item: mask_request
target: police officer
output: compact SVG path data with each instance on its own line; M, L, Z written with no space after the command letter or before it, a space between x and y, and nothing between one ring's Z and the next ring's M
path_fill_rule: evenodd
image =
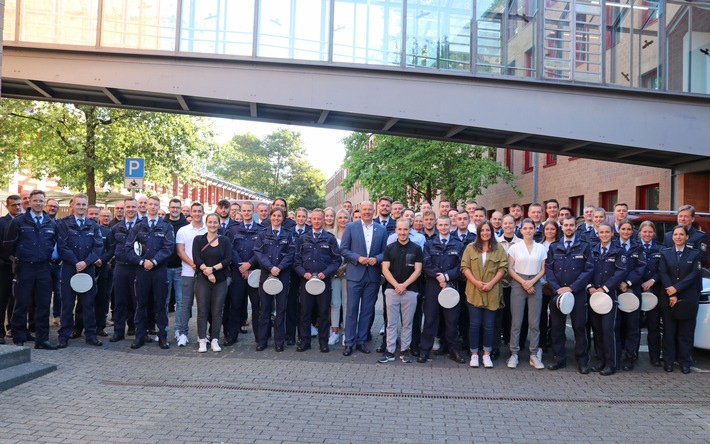
M684 205L679 208L677 215L677 219L678 225L684 226L688 231L688 238L685 245L688 247L698 250L701 252L700 258L702 266L707 266L708 244L708 235L694 227L693 226L695 211L694 207L691 205ZM664 241L664 246L669 248L674 246L671 230L665 234Z
M103 243L98 225L86 216L88 204L88 196L82 193L74 195L74 215L59 221L57 225L57 250L62 261L61 272L61 288L60 292L62 301L61 322L59 333L58 347L63 348L67 347L70 335L74 328L74 318L73 313L77 297L81 304L86 343L95 346L101 346L102 342L96 338L96 322L94 308L96 292L94 263L99 260L103 251ZM83 293L78 293L73 290L70 284L71 278L78 273L86 273L92 278L92 288Z
M292 269L286 309L285 333L287 345L294 345L297 331L300 321L300 314L299 297L301 280L299 275ZM286 220L293 222L292 232L294 239L295 244L300 237L307 234L311 234L311 227L306 224L308 212L305 208L300 207L295 210L295 222L287 218ZM311 330L309 328L307 337L299 337L299 341L310 342Z
M639 227L639 236L646 266L642 280L641 288L644 292L649 291L658 296L666 292L662 286L658 272L659 265L661 258L661 247L656 241L655 224L651 221L643 221ZM661 346L661 313L658 304L652 309L645 312L648 334L647 339L650 361L653 366L659 367L662 365L660 360Z
M626 256L628 274L619 286L620 292L631 292L638 298L640 303L643 279L646 272L646 264L642 246L633 235L634 231L633 226L628 219L623 219L618 226L619 238L617 242ZM620 345L617 349L617 363L621 362L623 371L633 371L634 362L638 357L638 349L640 345L640 325L641 311L640 307L629 313L619 310L619 319ZM625 353L622 361L621 357L622 349Z
M11 318L13 342L21 346L28 340L29 332L27 328L27 311L34 292L35 299L36 349L56 350L56 345L49 342L49 318L52 287L50 261L57 237L57 224L43 211L46 195L43 190L33 190L30 194L30 210L14 219L8 228L3 244L7 255L13 257L16 266L13 289L15 305Z
M332 293L331 278L338 269L342 261L336 238L330 233L326 232L323 228L325 214L323 209L317 208L312 211L312 232L302 235L297 239L294 267L295 272L300 278L300 292L299 296L300 306L299 339L297 351L302 352L310 348L311 312L316 301L318 309L318 337L321 352L325 353L329 352L328 342L330 330L330 310ZM325 283L325 290L318 295L309 294L306 290L306 283L314 276Z
M156 196L150 196L147 205L147 215L130 233L125 246L129 262L138 266L136 273L136 313L135 317L136 337L130 348L137 349L145 344L146 328L148 314L147 305L152 294L154 306L159 344L161 349L168 349L167 330L168 321L166 308L167 288L167 261L174 249L175 241L173 229L169 223L158 217L158 212L160 208L160 199ZM134 246L135 241L144 247L141 255L136 254Z
M97 336L109 336L105 331L107 324L107 317L110 301L111 286L113 279L113 273L111 261L114 253L110 248L110 237L111 231L108 225L111 219L111 214L109 209L100 209L95 206L90 206L86 216L97 221L103 244L103 252L99 260L95 262L97 279L97 293L95 303L95 312L97 332ZM96 218L92 217L96 213Z
M14 299L12 296L12 284L14 275L12 269L12 263L2 244L7 232L8 227L14 219L22 213L21 199L19 195L9 195L6 200L6 207L9 213L0 218L0 344L5 344L6 328L9 324L14 305ZM8 315L6 319L6 312Z
M263 351L267 345L272 310L275 298L274 342L276 351L281 353L284 349L285 335L285 316L287 297L290 281L290 269L293 264L295 248L291 231L281 226L282 222L287 217L284 209L280 207L273 207L270 212L268 221L270 225L259 233L254 248L254 252L261 269L259 291L260 307L258 320L259 326L256 351ZM271 276L278 278L281 282L283 287L280 293L273 295L268 294L264 291L263 284Z
M585 325L588 319L586 286L590 282L594 269L594 265L591 261L591 245L576 235L576 221L572 216L563 220L562 224L563 238L550 245L545 265L546 269L545 276L553 294L560 295L566 292L571 292L574 296L574 305L570 316L575 339L575 356L578 366L578 371L582 374L589 374L589 365L588 342ZM550 323L552 344L555 360L546 367L553 371L566 367L566 316L556 306L556 298L552 298L550 305Z
M114 254L115 260L113 277L114 305L113 319L114 323L114 332L109 342L117 342L123 340L126 335L126 324L128 324L128 335L135 334L135 326L134 322L136 298L134 284L137 267L129 261L128 254L125 247L130 233L137 224L137 202L135 198L126 198L124 201L125 217L117 222L111 229L109 244L109 254Z
M600 243L592 248L591 259L594 265L594 270L591 281L587 287L590 296L596 293L605 293L611 297L613 304L612 308L607 314L599 314L590 309L590 315L594 339L595 351L597 355L597 363L591 367L591 371L598 372L605 377L614 374L617 368L619 326L617 309L618 287L625 279L628 273L626 252L616 243L612 243L613 233L613 228L611 224L603 221L598 228Z
M242 222L230 224L226 235L231 240L233 257L232 264L232 281L229 287L230 308L228 332L229 336L225 338L224 345L230 346L237 342L241 327L244 323L243 308L247 303L247 297L251 301L252 309L252 327L254 332L255 340L258 340L258 329L259 295L258 288L254 288L248 285L247 279L250 272L259 267L254 251L254 246L259 234L264 228L253 219L254 213L254 206L252 202L243 202L241 208Z
M448 216L439 216L436 225L438 236L426 242L424 249L424 260L423 267L426 278L423 303L424 323L421 337L420 354L416 361L422 363L428 362L438 328L441 308L438 301L438 293L448 285L457 290L461 274L460 269L460 262L464 247L463 243L455 237L450 235L451 221ZM456 362L465 364L466 360L461 350L461 343L458 328L461 302L452 308L443 308L444 334L449 351L449 357Z

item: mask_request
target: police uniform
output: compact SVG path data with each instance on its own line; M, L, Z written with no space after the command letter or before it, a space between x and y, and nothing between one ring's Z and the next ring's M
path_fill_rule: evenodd
M6 313L11 315L14 304L12 300L12 285L13 279L12 264L9 255L6 253L2 243L8 228L13 219L12 215L8 214L0 218L0 344L5 344L6 329L6 325L9 325L10 320L10 316L6 317Z
M4 238L4 246L7 256L14 256L16 265L13 283L13 292L15 299L15 304L11 319L13 340L15 344L23 345L30 336L27 327L27 314L31 299L35 295L35 319L36 337L35 348L49 342L49 319L52 285L50 261L57 238L57 224L44 211L37 217L31 210L26 213L19 215L10 223ZM37 222L36 218L40 218L42 222Z
M669 304L669 297L665 291L659 296L659 304L663 321L663 347L664 367L666 371L672 371L674 361L677 359L684 373L689 373L692 360L692 352L700 292L698 290L701 280L702 256L705 256L699 249L684 248L679 256L675 247L661 250L661 259L659 267L659 275L664 288L675 287L678 300L675 307L671 308ZM685 303L685 307L680 306Z
M630 313L619 310L619 320L620 342L617 348L617 362L621 362L621 357L622 349L626 354L625 359L623 361L623 369L628 371L633 369L633 363L638 357L638 349L640 345L640 325L641 311L640 306L636 310ZM629 248L628 250L619 242L620 247L624 250L627 261L626 265L628 273L624 280L628 287L627 292L631 292L638 298L640 303L642 289L641 284L646 281L643 279L646 271L645 257L643 253L643 246L632 239L629 239Z
M97 293L95 303L95 313L97 334L105 336L106 320L107 313L109 308L113 270L110 262L114 254L113 250L110 247L111 228L99 224L99 229L103 244L103 253L100 258L101 262L101 266L96 266L97 284Z
M554 296L560 288L569 287L574 295L574 304L570 317L575 340L575 358L581 372L588 373L589 349L586 326L588 316L586 286L591 280L594 269L594 265L591 259L591 247L589 243L576 236L566 249L566 237L551 244L549 248L545 265L545 276ZM566 366L566 337L565 332L567 316L562 313L553 302L557 299L553 298L550 304L550 324L552 347L556 362L547 367L553 370Z
M388 236L396 231L396 220L389 216L385 219L382 218L378 216L378 217L373 218L373 221L385 227L387 232Z
M591 230L586 231L582 233L582 239L589 243L592 247L595 246L600 243L600 240L597 233L596 229L592 226Z
M257 340L258 344L258 349L263 350L267 345L272 310L275 298L276 312L274 324L274 343L277 351L283 351L285 339L285 315L290 279L290 269L293 264L295 247L291 230L281 227L276 234L271 227L262 230L259 234L255 243L254 252L261 269L259 292L259 328ZM284 287L279 294L273 296L266 293L263 288L263 284L271 274L271 270L274 266L280 269L278 277Z
M244 323L243 308L247 303L247 297L252 303L252 324L255 340L258 340L259 289L250 287L239 271L240 265L245 262L249 262L251 266L248 272L260 268L253 250L259 234L265 228L253 220L248 226L243 222L230 224L226 235L230 240L232 247L232 280L228 292L230 304L229 324L227 328L229 336L225 338L225 345L232 345L237 342L241 327Z
M126 323L131 331L135 330L134 318L135 314L136 297L134 284L137 266L129 261L128 254L125 247L130 233L137 223L137 219L131 222L122 219L112 227L109 240L109 253L113 253L115 260L113 275L114 309L113 313L114 331L111 341L114 342L125 338Z
M94 221L85 217L81 219L71 217L60 220L57 225L57 250L62 261L61 272L61 326L58 333L60 347L66 346L71 333L74 329L74 309L76 300L79 299L82 310L82 318L86 341L96 341L96 324L94 303L96 298L95 269L94 263L100 258L103 251L103 243L98 226ZM75 293L70 284L71 278L77 273L76 268L77 263L84 261L87 267L81 271L92 278L92 286L90 290L84 293Z
M470 347L469 334L469 328L470 322L468 309L464 308L459 310L459 331L462 338L462 349L467 351ZM463 237L457 230L449 235L457 238L462 242L464 249L469 244L475 242L477 234L467 230ZM458 290L461 301L466 301L466 296L465 292L466 290L467 280L463 274L460 275L458 286ZM499 333L497 337L501 337ZM496 337L494 332L494 338Z
M327 351L331 324L330 317L331 299L332 295L331 278L338 269L342 261L336 237L322 229L319 233L311 232L302 235L297 241L294 262L294 272L299 278L299 299L300 311L299 334L299 350L310 348L311 312L315 301L318 308L318 338L321 351ZM319 295L312 295L307 292L305 286L308 281L303 277L306 273L311 273L315 278L320 272L325 275L324 282L326 286L325 290Z
M299 341L309 342L311 336L310 327L307 332L307 336L301 336L299 327L300 321L300 305L299 301L301 277L294 269L292 269L286 305L285 336L288 345L294 345L296 338L296 333L299 332ZM292 232L295 245L302 236L311 234L312 230L310 226L304 225L301 229L294 225Z
M132 229L129 235L125 246L129 262L137 265L135 282L137 299L135 320L136 334L136 340L132 346L136 348L142 346L146 332L146 327L148 314L147 305L152 294L157 327L157 334L161 343L161 348L167 348L167 330L168 322L166 306L167 290L167 261L172 253L175 246L175 238L172 225L157 217L153 221L146 217ZM143 256L138 256L134 250L134 245L136 241L143 245ZM145 261L152 261L154 265L153 269L147 270L143 267Z
M429 357L439 325L441 307L438 301L438 295L442 289L436 277L438 273L444 274L447 282L451 287L458 290L458 285L461 275L460 264L464 246L461 241L449 234L446 244L438 237L426 242L424 249L424 255L423 269L426 277L423 303L424 325L422 331L420 348L421 360ZM458 356L461 350L461 343L459 335L459 315L461 308L461 301L452 308L443 310L444 326L444 336L450 352Z
M617 359L620 354L619 347L619 326L617 309L618 305L618 287L626 278L628 274L626 252L615 242L611 242L605 250L601 243L592 249L591 256L594 267L594 272L590 283L586 288L600 288L611 297L613 304L611 311L606 314L599 314L590 309L590 315L594 337L594 344L598 362L592 369L607 374L613 374L617 368Z
M698 250L701 252L700 260L703 267L707 266L708 244L708 237L707 233L701 231L694 227L690 227L688 230L688 237L685 246L691 248ZM672 239L672 231L665 232L664 242L664 246L670 248L675 246Z
M665 292L658 274L658 270L661 258L661 247L654 241L646 245L642 243L640 245L646 267L645 268L642 283L652 279L655 281L649 290L658 297ZM648 333L647 338L650 362L655 366L660 366L661 340L661 312L658 304L651 310L645 312Z

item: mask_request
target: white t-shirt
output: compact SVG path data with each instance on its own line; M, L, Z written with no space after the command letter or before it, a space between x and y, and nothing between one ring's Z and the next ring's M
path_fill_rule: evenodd
M546 259L547 253L547 248L541 244L536 242L533 243L532 251L529 252L525 242L519 242L510 246L508 252L508 256L514 260L514 271L519 274L530 275L536 275L541 269L543 263Z
M201 228L197 229L191 224L189 224L180 228L176 235L176 244L184 244L186 255L191 259L193 259L192 248L195 237L202 234L206 234L207 230L204 224ZM193 269L182 260L182 265L181 276L194 277L195 273Z

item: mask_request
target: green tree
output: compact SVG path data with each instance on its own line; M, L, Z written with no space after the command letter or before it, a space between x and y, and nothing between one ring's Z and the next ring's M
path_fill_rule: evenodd
M314 167L305 159L306 155L300 133L286 129L280 128L268 135L262 140L251 134L234 135L213 157L209 165L210 170L214 175L248 188L265 193L272 197L280 196L286 199L290 207L295 208L301 206L312 208L324 205L324 186L325 178L322 172Z
M97 184L100 188L107 182L112 185L123 184L124 159L128 157L145 157L146 180L156 183L168 184L173 176L187 178L191 176L196 160L204 156L212 136L211 131L201 118L180 115L57 103L22 101L3 99L0 103L0 131L3 151L17 152L17 167L26 170L39 177L58 177L60 185L87 192L90 203L95 203Z
M486 147L456 143L383 135L373 135L362 133L354 133L344 139L346 150L344 167L348 169L348 175L341 186L348 191L358 182L373 196L388 195L398 200L407 201L414 191L414 201L426 200L430 202L440 194L456 202L477 198L486 187L502 181L509 184L519 193L514 183L515 176L495 160L494 149Z

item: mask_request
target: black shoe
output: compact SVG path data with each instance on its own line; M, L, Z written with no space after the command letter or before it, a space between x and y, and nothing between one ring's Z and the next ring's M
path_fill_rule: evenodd
M425 363L429 362L429 357L430 356L422 354L424 355L420 355L417 359L417 362L420 363Z
M420 352L419 347L410 347L410 354L415 357L419 357L420 356Z
M86 344L94 346L102 346L103 344L104 343L100 340L96 338L92 338L94 339L88 339L84 342L86 342Z
M466 358L465 358L457 351L451 351L449 354L449 358L455 362L459 363L460 364L466 363Z
M284 350L284 345L275 345L275 348L274 348L276 352L283 352Z
M57 346L58 348L62 349L67 347L68 345L68 341L65 339L59 339Z
M360 345L356 345L356 350L362 352L360 353L369 354L372 352L363 344L358 344Z
M351 346L345 346L342 353L344 357L345 356L351 356L353 353L353 347Z
M23 342L14 342L14 345L20 347L22 347L26 344Z
M687 374L691 373L691 369L690 366L681 366L681 370L683 374Z
M623 361L622 364L622 370L625 371L629 371L633 370L634 366L634 362L633 358L627 356Z
M664 366L664 370L667 372L673 372L674 370L673 364L669 364L671 365L666 365Z
M655 367L661 367L662 365L662 364L659 358L655 357L657 358L651 358L650 361L651 365Z
M581 374L585 374L583 375L589 374L590 370L590 367L587 365L580 365L582 364L578 365L578 372Z
M547 366L548 369L553 371L564 368L566 367L566 363L554 362Z
M371 332L368 332L366 338L366 342L368 342L372 341L372 337Z
M248 334L248 329L245 327L241 327L240 329L240 333L243 334Z
M607 366L598 373L603 376L608 376L613 375L616 371L614 367L611 367Z
M304 352L312 347L310 346L312 345L305 343L299 343L296 350L298 352Z
M152 335L153 335L153 336L157 334L157 330L154 329L156 328L151 328L147 329L147 334Z
M109 342L114 343L112 342L117 342L121 341L125 339L124 335L116 334L114 334L109 340Z
M493 348L490 354L492 360L494 360L494 361L498 359L500 355L500 350L497 348Z
M223 346L231 346L237 343L238 341L237 337L232 339L225 339L224 343L223 341Z
M98 329L96 333L98 335L96 336L107 337L108 335L104 329Z
M255 349L255 350L260 352L265 350L267 346L266 344L258 344Z
M135 334L135 329L133 328L128 328L127 331L126 335L129 336L134 336Z
M376 348L376 352L379 353L385 353L387 348L386 347L386 343L384 340L381 345Z
M144 334L143 341L145 343L153 343L154 341L152 337L146 334L145 336Z
M163 349L168 349L170 348L167 338L164 338L160 337L158 343L160 348Z
M77 330L73 330L70 335L69 338L70 339L76 339L82 336L82 332Z
M48 341L44 341L46 342L35 343L34 349L52 350L57 350L57 346L56 346Z
M129 348L134 349L138 349L144 346L145 344L145 342L143 338L136 338Z
M592 372L600 372L605 368L605 364L600 362L594 365L590 368Z
M328 345L323 345L321 346L320 347L320 352L323 353L328 353L330 350Z

